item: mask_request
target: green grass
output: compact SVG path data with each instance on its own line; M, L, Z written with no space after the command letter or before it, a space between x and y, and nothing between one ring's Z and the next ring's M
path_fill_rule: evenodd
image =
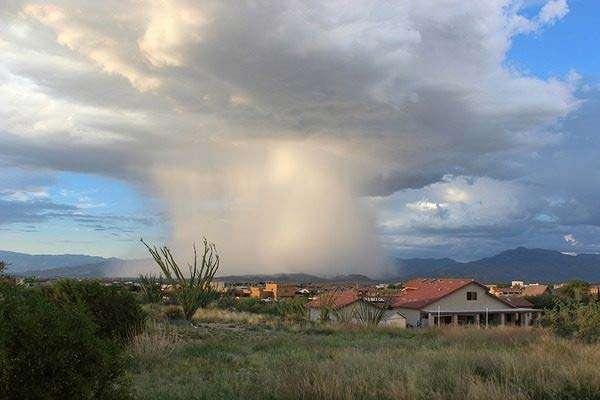
M146 333L137 339L131 347L132 358L131 373L136 398L141 399L600 399L600 344L588 344L557 338L541 330L510 329L506 328L483 330L465 328L446 330L423 330L365 329L321 326L291 327L276 323L270 318L205 311L197 315L198 327L181 324L151 323Z

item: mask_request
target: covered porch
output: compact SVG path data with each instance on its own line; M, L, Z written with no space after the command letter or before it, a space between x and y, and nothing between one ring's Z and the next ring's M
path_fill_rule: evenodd
M541 317L541 310L535 309L520 308L516 309L472 310L450 311L452 310L424 310L421 314L422 326L468 325L488 327L495 326L533 326Z

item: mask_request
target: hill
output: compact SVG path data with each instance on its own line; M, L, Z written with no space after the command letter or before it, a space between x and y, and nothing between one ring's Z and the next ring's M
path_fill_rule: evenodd
M493 256L469 262L461 262L448 258L426 258L394 259L384 278L388 281L402 280L414 277L471 277L484 282L508 282L512 280L558 282L574 279L581 279L593 282L600 281L600 255L594 254L570 255L551 250L520 248L507 250ZM0 259L10 263L9 272L16 275L35 276L43 278L66 277L135 277L142 273L156 273L156 268L151 260L126 260L83 255L33 255L4 251L0 251ZM335 282L372 283L373 279L364 275L340 275L333 278L302 273L281 273L283 274L222 275L219 279L230 282L244 282L248 283L269 281L306 283Z
M96 256L68 254L58 255L34 255L9 251L4 251L0 250L0 259L10 264L7 271L14 274L20 274L28 271L41 270L45 270L55 268L62 268L77 267L88 264L94 264L106 262L112 260L117 260L114 258L105 258Z
M429 277L471 277L484 282L508 282L512 280L555 282L560 282L572 279L582 279L588 281L600 281L600 254L589 254L569 255L557 251L542 249L530 249L523 247L518 248L504 251L496 255L478 260L464 263L448 259L434 259L430 260L416 259L409 260L397 259L395 263L397 270L396 279L404 279L418 276Z

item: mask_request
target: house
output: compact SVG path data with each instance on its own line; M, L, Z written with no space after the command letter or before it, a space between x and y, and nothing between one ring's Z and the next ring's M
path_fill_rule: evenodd
M589 293L592 297L593 296L600 298L600 283L595 283L597 284L590 284L589 289Z
M350 289L340 292L331 291L322 294L318 297L309 302L306 306L309 311L309 317L312 321L321 319L323 308L328 308L328 319L332 321L352 323L360 323L365 320L367 314L374 315L378 313L383 313L383 317L379 325L386 326L390 326L402 328L406 328L406 319L399 311L384 310L381 305L377 305L371 302L366 300L360 292L354 289Z
M472 279L413 279L405 282L403 291L391 300L388 312L398 312L406 318L408 325L414 327L448 325L531 325L541 314L540 310L534 309L531 303L517 296L512 296L508 298L498 297L490 294L486 286Z
M271 282L267 282L265 286L265 291L269 292L273 295L271 297L276 300L284 298L291 298L295 296L297 287L292 284L280 284Z
M524 287L521 293L521 296L528 297L533 297L540 296L546 294L550 292L548 285L539 284L535 283L537 284L531 284Z
M251 298L262 299L273 297L273 293L269 291L266 291L265 288L261 287L252 286L251 288L250 286L250 296Z
M549 285L545 285L537 283L530 284L526 284L522 281L513 281L511 287L498 287L494 285L488 287L493 295L500 296L527 296L532 297L539 296L544 294L549 293L550 290L548 286Z

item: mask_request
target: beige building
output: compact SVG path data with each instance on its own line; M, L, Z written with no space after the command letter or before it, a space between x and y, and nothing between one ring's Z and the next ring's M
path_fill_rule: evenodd
M276 300L284 298L290 298L294 297L297 289L296 285L290 284L283 284L270 282L265 285L265 291L272 293L272 298Z
M414 327L449 325L509 325L528 326L541 316L541 311L533 308L532 304L523 299L514 297L508 298L501 298L490 294L487 287L482 284L471 279L414 279L405 283L403 292L394 298L390 305L390 309L398 312L406 317L408 325Z

